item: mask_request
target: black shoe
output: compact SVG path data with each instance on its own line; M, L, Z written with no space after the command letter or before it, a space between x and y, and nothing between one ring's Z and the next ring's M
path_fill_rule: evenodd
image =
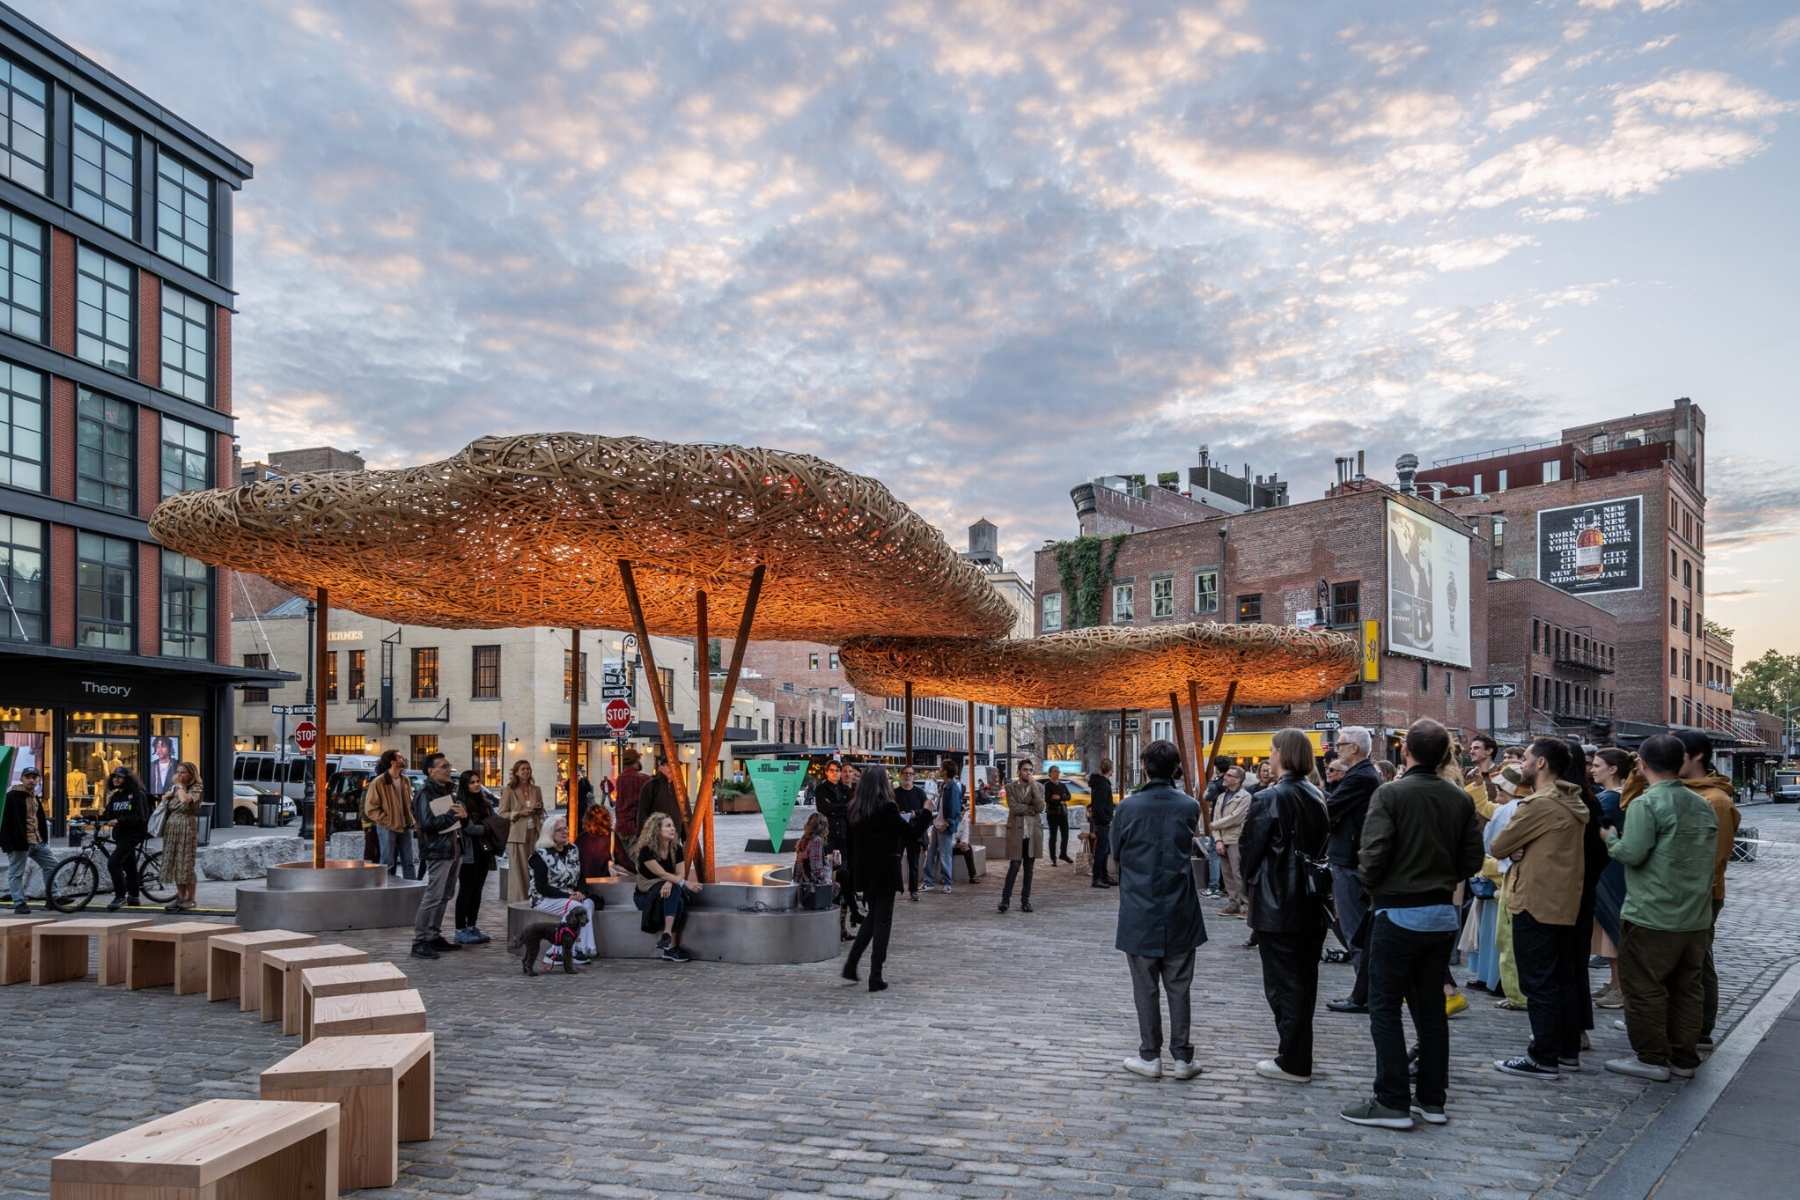
M909 895L909 899L913 902L918 902L919 897L917 892L911 892Z
M124 905L125 901L119 897L114 897L106 907L106 911L113 912L119 911Z
M1097 889L1103 889L1109 886L1108 884L1100 880L1096 879L1091 881L1091 887Z
M664 933L658 939L656 946L659 953L672 947L673 945L672 934Z
M13 910L16 915L24 915L28 914L32 911L27 904L21 900L15 904Z
M428 943L414 943L410 952L412 957L423 959L436 959L440 957L437 951Z
M1003 914L1009 911L1009 904L1003 901L998 906L996 911Z
M1029 913L1034 911L1029 901L1030 900L1021 900L1020 909L1022 912Z
M1507 1059L1494 1061L1494 1065L1497 1070L1512 1075L1543 1080L1555 1080L1560 1078L1560 1072L1556 1066L1547 1066L1537 1062L1527 1054Z
M883 980L873 977L869 980L868 989L871 992L878 992L886 990L889 985Z
M428 944L433 950L440 952L457 951L463 948L460 944L445 939L440 935L432 939Z
M1350 998L1343 998L1327 1001L1325 1006L1329 1011L1348 1014L1367 1014L1369 1010L1367 1004L1356 1001Z
M1074 865L1074 860L1065 854L1062 859L1063 862L1070 865Z
M855 964L847 961L841 972L841 976L845 979L852 982L861 981Z

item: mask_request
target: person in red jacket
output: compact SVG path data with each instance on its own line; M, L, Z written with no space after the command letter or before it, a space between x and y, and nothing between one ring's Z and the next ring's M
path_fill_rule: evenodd
M639 830L638 809L639 796L649 777L641 769L641 754L635 747L627 747L622 756L622 769L618 775L614 793L614 830L617 849L612 856L613 862L630 861L629 847L635 842Z

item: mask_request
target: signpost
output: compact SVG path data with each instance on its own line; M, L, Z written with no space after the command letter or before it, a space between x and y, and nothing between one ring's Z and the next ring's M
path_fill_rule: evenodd
M605 720L616 735L623 735L634 723L634 713L632 707L625 699L616 697L607 701L604 711Z
M1510 683L1469 685L1468 694L1472 700L1487 700L1487 730L1490 737L1495 737L1498 724L1507 719L1506 701L1518 694L1518 688Z

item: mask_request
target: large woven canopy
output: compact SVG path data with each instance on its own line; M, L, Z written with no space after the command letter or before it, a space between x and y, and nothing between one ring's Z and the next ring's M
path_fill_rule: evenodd
M150 531L164 545L214 564L259 573L298 593L328 588L334 604L381 619L450 628L590 627L622 623L628 611L616 562L631 560L649 632L674 636L695 633L695 588L707 591L712 629L729 631L739 619L754 566L767 567L755 627L759 639L837 641L859 634L994 636L1009 629L1014 613L978 570L955 555L938 532L877 482L811 456L754 448L555 433L479 439L444 461L402 470L315 473L172 497L155 510Z
M1316 701L1351 681L1360 669L1360 644L1346 635L1265 625L1208 623L1144 627L1108 626L1077 629L1030 639L979 639L936 637L862 637L843 644L839 655L849 678L859 689L894 696L910 681L920 695L942 695L1003 706L1084 710L1167 707L1171 691L1186 700L1188 682L1196 683L1199 704L1220 703L1232 681L1237 681L1236 704L1253 706Z

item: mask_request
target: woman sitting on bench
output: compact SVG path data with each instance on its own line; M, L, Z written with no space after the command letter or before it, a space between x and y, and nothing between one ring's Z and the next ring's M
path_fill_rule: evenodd
M597 955L594 928L596 901L586 894L579 852L568 836L568 824L565 816L558 816L551 819L529 861L531 877L529 900L538 911L560 917L572 906L586 907L587 921L580 931L573 953L576 963L591 962ZM559 949L552 947L546 951L546 961L559 962Z
M666 814L658 812L649 816L634 847L638 878L633 901L643 916L641 928L647 933L660 933L657 945L662 959L674 962L687 962L693 956L680 945L687 904L691 895L698 895L703 888L695 878L692 863L683 870L683 847L673 822Z

